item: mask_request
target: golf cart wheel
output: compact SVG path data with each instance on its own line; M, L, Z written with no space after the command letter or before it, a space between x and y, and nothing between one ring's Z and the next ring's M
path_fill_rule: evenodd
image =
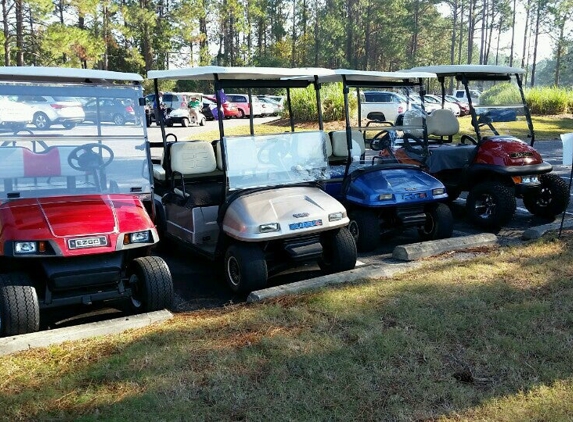
M534 215L550 219L563 212L567 207L569 203L569 189L567 183L557 175L553 174L544 174L539 177L541 184L541 192L535 195L524 195L523 200L524 204L528 211Z
M199 125L201 126L205 126L206 122L206 120L204 117L200 119Z
M433 240L449 238L453 232L453 217L448 205L440 203L429 205L426 209L426 222L423 227L419 228L418 232L422 240Z
M181 123L182 127L188 127L189 125L189 119L185 118L182 118Z
M497 182L484 182L473 187L470 191L467 198L466 205L467 213L470 220L477 225L487 229L498 229L511 220L516 210L516 205L514 189Z
M0 336L10 336L35 332L39 330L40 313L37 293L29 278L26 274L18 273L0 274Z
M171 307L173 300L173 285L171 273L166 263L162 258L155 256L147 256L136 258L131 264L129 274L129 283L132 290L131 304L134 311L139 312L147 312L161 310Z
M446 187L446 192L448 196L447 199L448 202L452 202L456 200L460 195L462 191L461 189L457 188L450 187Z
M368 252L373 250L378 246L380 238L380 221L377 213L372 210L358 209L349 213L350 221L348 228L354 239L359 252Z
M321 236L321 242L323 250L322 257L319 259L318 264L322 271L328 274L350 270L354 268L356 264L357 254L356 244L353 236L348 229L344 227L338 230L324 233Z
M249 292L263 288L267 285L268 273L264 252L258 244L236 243L229 246L226 252L224 264L225 276L226 281L233 292Z

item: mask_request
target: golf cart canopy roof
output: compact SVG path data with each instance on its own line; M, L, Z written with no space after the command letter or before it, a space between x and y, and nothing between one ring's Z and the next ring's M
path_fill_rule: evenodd
M16 79L20 81L70 82L103 83L111 83L115 81L142 83L143 79L141 75L133 73L128 73L90 69L65 68L55 67L42 67L28 66L24 67L16 66L11 66L7 67L0 67L0 80L9 80Z
M510 75L521 75L525 73L525 70L520 68L506 66L484 65L437 65L433 66L426 66L416 67L406 71L407 72L434 72L439 78L451 76L461 77L462 75L471 80L480 80L489 79L506 78Z
M224 87L228 86L235 87L258 87L260 86L269 87L269 81L284 81L278 85L290 84L300 86L305 86L315 81L315 76L320 76L332 74L332 70L321 68L302 68L258 67L233 67L211 66L200 66L200 67L155 71L148 71L148 79L194 80L205 80L218 82Z
M436 74L429 72L400 71L396 72L365 71L348 69L335 69L332 74L319 76L318 79L320 83L329 82L341 82L346 79L347 85L366 85L379 84L383 85L387 83L395 84L406 83L415 83L414 79L436 78Z

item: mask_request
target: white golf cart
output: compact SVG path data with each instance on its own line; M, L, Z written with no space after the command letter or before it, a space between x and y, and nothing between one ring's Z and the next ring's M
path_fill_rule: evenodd
M317 183L327 177L327 136L323 131L296 132L255 135L252 117L249 136L225 136L223 119L219 120L220 139L212 143L203 141L179 141L164 132L162 164L154 165L154 177L163 187L163 196L156 195L161 239L178 241L212 260L223 264L225 280L233 291L248 292L266 287L268 276L303 262L317 261L322 270L328 273L354 269L357 256L355 240L346 227L349 222L345 208L337 201L318 187ZM314 82L314 74L329 73L324 69L242 68L208 66L184 69L149 72L148 77L154 80L158 92L158 81L163 79L206 80L213 82L219 108L221 111L221 90L231 88L257 88L272 87L303 88Z

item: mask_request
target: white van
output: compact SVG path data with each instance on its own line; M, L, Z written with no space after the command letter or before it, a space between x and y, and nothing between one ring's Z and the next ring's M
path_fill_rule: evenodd
M481 94L481 92L477 90L470 90L471 99L472 103L475 107L479 105L479 101ZM468 99L465 90L461 89L462 90L456 90L454 94L456 98L457 98L462 101L467 102L468 102Z

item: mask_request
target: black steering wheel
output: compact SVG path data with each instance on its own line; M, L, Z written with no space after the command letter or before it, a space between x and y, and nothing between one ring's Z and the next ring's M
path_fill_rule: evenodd
M377 151L388 149L391 149L392 143L392 138L390 132L391 129L388 130L384 129L377 133L370 141L370 149Z
M466 134L465 134L461 136L460 143L462 145L467 145L466 141L469 141L470 144L477 145L477 141L473 137Z
M68 156L68 163L73 169L86 172L100 170L106 167L113 161L114 155L113 150L107 145L96 143L89 143L77 147L72 150ZM103 151L107 152L108 156L104 158Z

